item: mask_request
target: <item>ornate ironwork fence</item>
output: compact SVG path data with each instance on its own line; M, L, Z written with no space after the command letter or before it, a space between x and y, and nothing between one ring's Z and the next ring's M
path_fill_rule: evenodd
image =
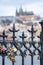
M26 40L25 42L25 38L28 38L24 35L24 31L22 34L22 36L18 36L22 39L22 43L21 41L18 42L14 39L16 38L15 33L19 31L20 30L16 30L15 28L15 25L13 23L13 29L11 30L10 28L9 30L13 35L12 36L12 40L9 40L9 41L4 38L7 38L7 34L6 36L5 31L3 31L2 35L0 35L1 38L2 36L3 40L0 40L0 45L4 46L2 45L6 46L4 47L7 48L7 43L8 45L9 46L8 42L9 43L11 44L11 48L14 46L17 50L15 54L15 57L19 55L20 56L22 57L22 62L21 60L22 64L20 65L25 65L25 62L24 61L26 56L30 56L31 58L31 65L34 65L34 61L33 57L36 55L40 56L39 57L40 63L40 65L43 65L43 35L42 37L43 33L43 28L40 36L41 37L38 36L39 39L40 37L40 42L38 42L34 41L35 35L34 37L34 33L36 33L36 30L35 32L32 24L31 30L26 30L31 33L31 38L30 36L31 40L32 41L27 42ZM3 51L3 49L2 51L0 47L0 54L2 57L2 65L6 65L5 62L5 57L8 55L6 50ZM16 62L12 61L12 65L15 65ZM24 50L21 48L26 48ZM33 47L34 50L32 50ZM19 53L18 51L19 49ZM43 26L42 25L42 27L43 27ZM18 53L17 54L17 52L18 52ZM19 63L20 63L20 62L19 61ZM29 64L28 63L28 65L29 65ZM37 64L36 63L36 65L37 65Z

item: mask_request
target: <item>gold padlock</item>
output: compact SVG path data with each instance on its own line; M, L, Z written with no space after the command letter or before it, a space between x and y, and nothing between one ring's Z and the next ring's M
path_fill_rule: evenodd
M0 45L0 49L4 48L2 47L4 46Z
M9 57L10 61L15 62L15 57L11 55L9 55L8 59Z

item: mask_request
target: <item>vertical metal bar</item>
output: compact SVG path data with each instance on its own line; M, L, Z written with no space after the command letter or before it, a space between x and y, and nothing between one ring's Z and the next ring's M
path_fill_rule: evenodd
M24 65L24 56L22 54L22 65Z
M12 65L14 65L14 62L12 62Z
M40 65L43 65L43 55L41 55L40 60Z
M41 51L40 60L40 65L43 65L43 53Z
M41 43L40 42L41 46L41 50L40 61L40 65L43 65L43 20L40 21L42 22L40 22L42 30L40 35L40 39Z
M33 65L33 55L31 55L31 65Z
M5 56L2 56L2 65L5 65Z

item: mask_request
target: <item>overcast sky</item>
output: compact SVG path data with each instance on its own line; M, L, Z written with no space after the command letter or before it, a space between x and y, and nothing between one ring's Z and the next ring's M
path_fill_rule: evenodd
M0 16L9 16L7 15L11 16L9 15L14 16L15 16L15 13L16 9L20 8L22 6L23 9L27 11L33 11L35 14L43 16L43 0L0 0Z

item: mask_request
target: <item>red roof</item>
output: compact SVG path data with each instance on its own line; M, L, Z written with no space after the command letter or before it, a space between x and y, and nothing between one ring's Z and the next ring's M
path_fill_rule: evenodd
M22 15L24 16L21 15L17 17L21 19L26 19L33 18L35 16L33 15Z

